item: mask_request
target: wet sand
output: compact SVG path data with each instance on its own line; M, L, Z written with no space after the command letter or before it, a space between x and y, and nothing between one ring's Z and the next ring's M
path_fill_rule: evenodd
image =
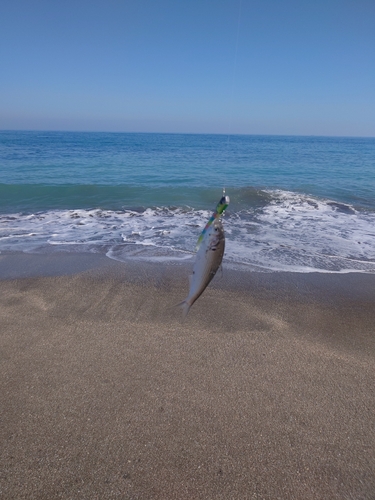
M55 254L46 256L0 255L0 381L1 430L0 497L6 499L305 499L375 499L375 275L274 274L244 273L225 270L223 277L217 276L183 321L180 309L173 306L187 295L187 267L144 264L138 266L118 263L100 256Z

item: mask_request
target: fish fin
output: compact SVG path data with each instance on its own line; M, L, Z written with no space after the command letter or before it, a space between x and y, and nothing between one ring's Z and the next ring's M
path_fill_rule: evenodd
M185 298L185 300L175 305L181 307L183 311L183 318L187 318L186 317L189 311L191 306L187 301Z
M223 277L223 267L221 263L219 268L220 274L220 279L224 278Z

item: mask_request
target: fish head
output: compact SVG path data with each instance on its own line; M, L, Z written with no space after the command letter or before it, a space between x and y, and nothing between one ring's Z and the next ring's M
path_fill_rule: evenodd
M212 251L220 250L224 251L225 239L225 235L222 223L220 219L215 219L210 228L208 249Z

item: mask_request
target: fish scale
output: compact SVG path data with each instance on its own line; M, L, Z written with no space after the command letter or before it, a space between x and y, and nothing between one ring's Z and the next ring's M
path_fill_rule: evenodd
M225 248L225 233L220 219L215 219L211 225L207 228L197 253L192 275L189 276L190 284L190 289L187 298L179 304L183 309L183 315L185 318L191 307L204 291L215 275L221 264Z

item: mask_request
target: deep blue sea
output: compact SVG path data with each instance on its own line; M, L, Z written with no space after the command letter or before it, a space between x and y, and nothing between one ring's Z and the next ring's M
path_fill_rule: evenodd
M19 252L84 251L105 253L108 257L122 261L129 259L177 262L193 260L197 238L220 198L224 186L231 202L223 220L226 237L226 247L223 266L259 271L330 272L360 272L375 273L375 138L347 138L268 136L45 132L2 131L0 135L0 252Z

